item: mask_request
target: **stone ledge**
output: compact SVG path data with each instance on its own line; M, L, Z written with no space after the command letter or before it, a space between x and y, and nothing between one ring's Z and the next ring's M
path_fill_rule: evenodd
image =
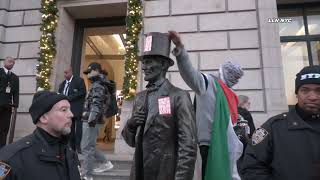
M179 14L189 14L204 13L217 12L221 12L226 10L225 4L225 0L203 0L199 1L191 0L172 0L172 14L176 15Z
M204 32L200 33L191 33L181 34L181 37L187 50L209 50L226 49L228 48L227 39L227 32Z
M37 59L32 59L24 60L18 59L15 64L13 68L13 72L19 76L25 76L36 75L36 69Z
M145 18L144 21L144 31L145 33L152 32L161 32L166 33L170 30L174 30L178 32L193 32L197 31L197 17L195 16L174 16L172 17L165 17L149 18Z
M17 26L22 25L23 21L23 13L22 11L18 11L16 12L7 12L7 22L6 26Z
M10 0L10 10L19 10L30 9L34 9L41 8L41 1L39 0Z
M190 60L192 64L195 69L198 69L198 66L199 62L198 53L194 52L190 53L188 53ZM170 67L168 71L170 72L171 71L178 71L178 67L177 64L176 59L173 55L171 58L173 59L174 63L174 65Z
M255 11L251 11L249 12L243 12L225 13L209 14L205 15L201 15L199 16L200 22L199 21L200 27L200 31L211 31L222 30L243 29L248 29L257 28L257 20L256 13Z
M6 42L13 42L30 41L39 41L40 39L41 34L40 30L40 26L26 26L22 27L18 27L6 28L5 41Z
M230 38L230 47L231 49L246 48L259 48L259 42L258 31L256 30L247 30L245 31L235 31L229 32Z
M19 95L19 106L17 110L18 112L22 112L27 113L29 112L30 105L31 106L33 95Z
M241 2L238 1L240 0L228 0L228 10L230 11L247 10L251 10L256 9L256 0L241 0Z
M0 3L0 8L3 9L8 9L9 8L10 0L1 0Z
M243 77L240 79L238 84L233 87L236 89L243 89L247 90L252 89L256 90L259 89L259 90L263 88L262 83L262 70L258 69L260 70L245 70L244 73Z
M35 93L36 91L36 81L35 76L31 76L33 77L19 77L20 89L20 93Z
M234 62L238 63L244 68L259 68L261 67L260 60L260 52L257 48L256 50L234 50L218 51L200 52L200 69L203 70L218 69L221 64L228 60Z
M41 24L42 22L42 15L40 11L38 10L34 10L30 11L26 11L24 16L24 20L23 24L25 25L36 24Z
M286 96L284 89L273 90L269 90L269 89L264 92L266 92L267 106L268 111L279 111L281 110L286 111L288 107L287 103Z
M0 58L3 59L9 56L14 57L12 58L17 58L18 56L19 45L18 43L12 44L1 44L0 42Z
M39 54L38 53L40 52L39 45L40 47L40 42L35 42L31 43L21 43L19 55L19 58L35 58L39 57Z
M189 87L184 81L181 76L179 72L171 72L167 73L170 74L171 78L170 77L170 82L175 86L184 90L191 90L191 88L189 88Z
M160 1L145 1L144 6L144 15L145 17L156 16L164 16L169 15L169 0L162 0Z
M0 10L0 25L2 25L6 26L7 24L8 19L7 18L7 12L4 10Z
M275 90L284 89L285 84L284 82L284 78L283 78L284 73L283 69L279 67L280 68L265 68L264 66L264 77L265 89L273 89ZM295 76L295 71L294 73L294 78Z

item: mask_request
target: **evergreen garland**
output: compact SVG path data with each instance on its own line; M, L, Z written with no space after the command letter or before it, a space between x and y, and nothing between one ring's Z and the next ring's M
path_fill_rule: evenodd
M53 62L54 57L55 59L56 52L56 48L55 37L54 33L57 26L58 20L58 9L56 5L56 0L41 0L41 7L40 11L42 14L42 22L40 30L41 30L42 34L40 38L40 49L37 67L37 86L38 90L50 90L50 85L49 81L51 73Z
M137 84L138 62L138 48L139 34L142 28L142 19L143 21L142 11L143 7L142 6L142 2L139 0L129 0L128 5L128 14L126 18L126 32L125 47L126 51L125 58L125 75L124 79L123 88L124 98L126 99L130 99L134 97L136 93Z

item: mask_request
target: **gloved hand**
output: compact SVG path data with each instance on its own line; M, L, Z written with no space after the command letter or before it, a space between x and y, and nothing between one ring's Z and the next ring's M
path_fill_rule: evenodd
M128 121L128 127L135 130L136 128L137 130L137 127L145 124L146 118L146 113L143 111L136 111L136 113L135 111L133 115Z
M91 127L95 127L96 123L96 121L90 121L92 122L88 122L90 128Z
M87 120L89 117L89 113L86 111L85 110L82 114L82 119Z
M88 123L90 127L95 127L98 113L94 112L90 112L88 119Z

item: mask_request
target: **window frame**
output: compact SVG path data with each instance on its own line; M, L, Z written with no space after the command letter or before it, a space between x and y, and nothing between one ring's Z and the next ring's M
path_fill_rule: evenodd
M304 22L305 31L305 35L295 36L280 36L280 41L281 43L286 42L306 42L307 46L307 50L308 54L309 65L313 67L314 63L311 50L311 41L320 41L320 34L312 35L309 34L308 25L307 13L307 9L310 8L317 6L320 8L320 3L316 2L316 3L296 4L289 4L291 5L285 4L281 5L283 4L277 6L278 11L282 10L291 9L297 9L302 10L303 24Z

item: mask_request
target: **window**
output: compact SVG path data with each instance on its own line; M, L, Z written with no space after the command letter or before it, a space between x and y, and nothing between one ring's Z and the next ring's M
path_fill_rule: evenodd
M288 105L293 105L296 103L295 88L295 83L294 81L296 73L300 71L304 66L313 65L320 65L320 2L315 4L285 5L278 6L278 14L279 18L288 18L292 21L288 23L279 23L279 32L281 43L281 47L282 59L286 93Z

